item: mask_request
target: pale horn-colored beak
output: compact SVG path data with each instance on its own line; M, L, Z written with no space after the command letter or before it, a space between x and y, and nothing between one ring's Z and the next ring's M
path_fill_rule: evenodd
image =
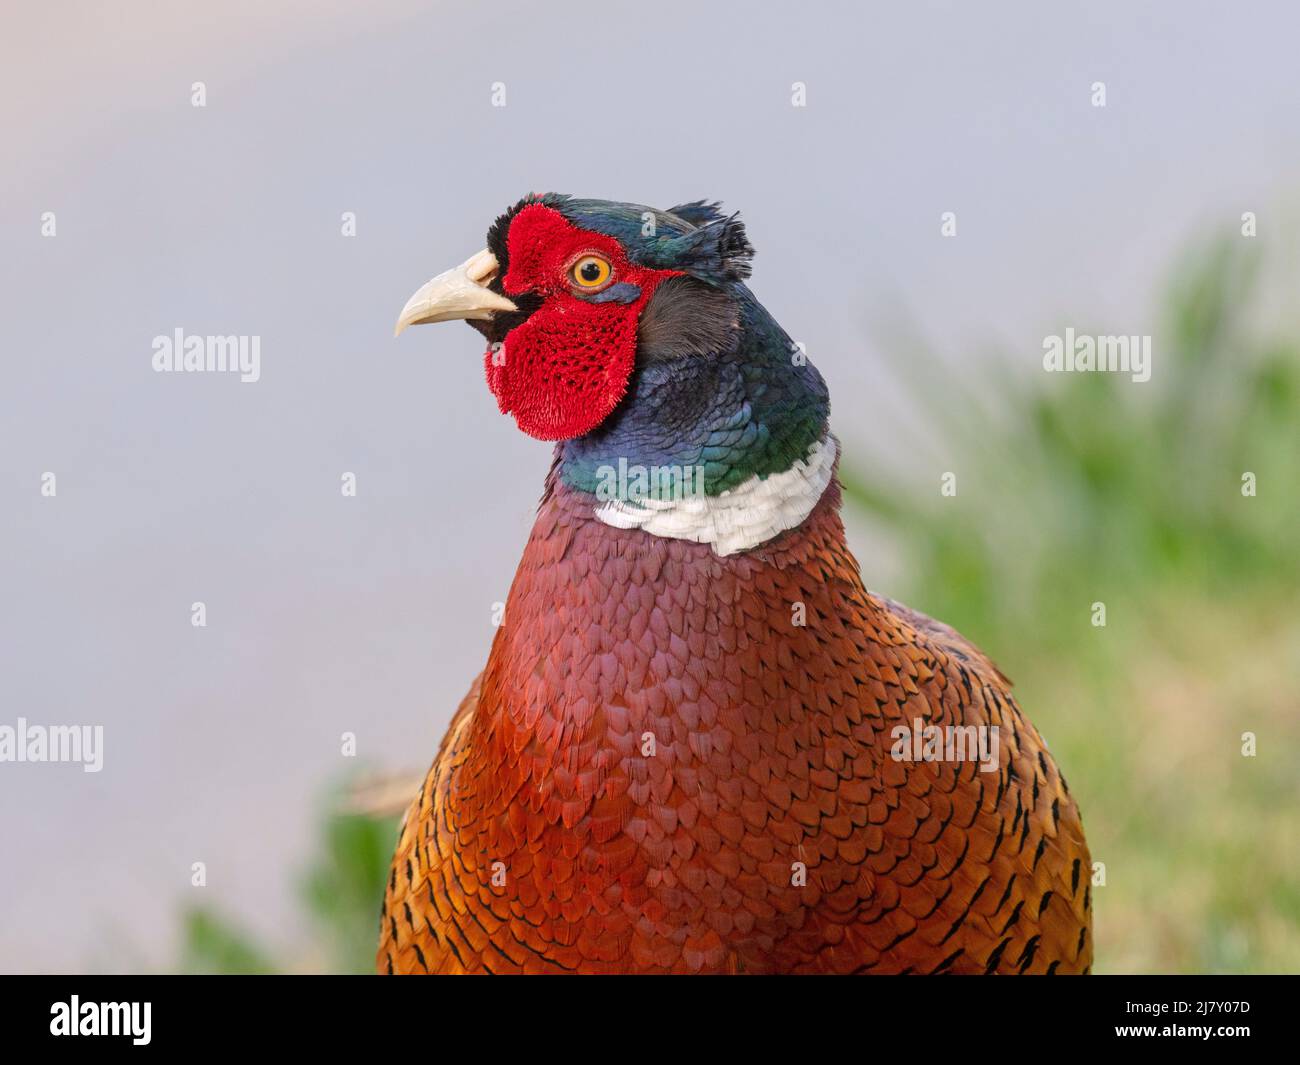
M399 335L409 325L461 319L489 320L496 311L517 311L517 305L487 287L498 273L499 265L495 256L485 248L462 264L435 277L414 293L403 308L396 324L394 336Z

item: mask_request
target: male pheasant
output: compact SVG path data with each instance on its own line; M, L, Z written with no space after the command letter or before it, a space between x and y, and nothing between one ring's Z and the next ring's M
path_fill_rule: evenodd
M824 380L744 284L753 252L740 221L701 201L665 210L549 194L527 196L491 225L485 250L422 287L405 306L397 326L465 318L485 335L488 387L525 433L558 443L539 510L483 673L473 683L403 824L384 899L377 967L384 973L1074 973L1091 967L1090 861L1078 810L1049 752L992 661L951 628L865 589L844 537Z

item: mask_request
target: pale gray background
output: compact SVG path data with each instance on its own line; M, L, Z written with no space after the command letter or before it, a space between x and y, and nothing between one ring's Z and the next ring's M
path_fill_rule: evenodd
M352 729L372 764L423 767L488 648L491 603L505 597L550 455L497 414L483 382L478 336L456 324L390 337L395 314L416 285L479 248L492 217L526 191L551 189L660 205L713 196L744 212L758 253L753 287L828 377L846 450L860 454L890 396L883 328L907 319L978 372L981 352L998 345L1038 371L1043 335L1069 323L1138 334L1171 258L1184 243L1251 210L1275 222L1300 177L1298 19L1291 4L768 4L280 2L6 4L0 35L0 291L2 295L0 720L104 724L107 766L95 777L74 766L0 765L0 969L169 966L192 860L207 861L212 901L279 945L298 936L291 877L306 859L321 798L344 770L338 735ZM150 340L179 326L189 332L262 336L262 382L152 373ZM893 566L855 529L867 583L889 590ZM340 498L340 471L359 474L359 498ZM939 238L942 211L959 213L958 239ZM207 601L209 627L190 627L191 601ZM57 212L58 238L39 236L39 214ZM58 473L57 500L38 495L44 470ZM790 108L794 80L808 83L808 108ZM1108 83L1108 108L1089 106L1094 80ZM341 212L358 214L357 238L339 236ZM507 83L508 107L490 107L491 82ZM207 82L207 109L189 106L195 80Z

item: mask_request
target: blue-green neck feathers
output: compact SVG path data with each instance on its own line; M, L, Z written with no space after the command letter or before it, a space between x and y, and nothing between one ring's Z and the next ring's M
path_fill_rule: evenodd
M561 445L561 478L571 487L597 494L607 489L610 470L636 466L651 471L658 491L665 481L685 477L681 490L714 496L750 478L787 470L826 434L829 404L826 387L818 372L744 285L733 281L727 286L737 311L726 348L672 358L640 358L622 405L595 431Z

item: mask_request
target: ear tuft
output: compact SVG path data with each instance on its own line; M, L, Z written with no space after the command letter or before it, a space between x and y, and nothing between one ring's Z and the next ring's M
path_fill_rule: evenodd
M706 229L719 228L718 243L720 255L731 279L736 280L743 280L749 277L752 271L752 258L755 253L753 246L749 242L744 224L735 214L711 225Z
M719 202L715 201L707 201L702 199L672 207L667 212L685 221L694 226L701 227L726 218Z
M743 280L751 275L751 261L754 251L748 240L743 222L734 214L730 216L718 216L712 221L685 234L660 241L654 253L655 265L684 271L700 279L716 285Z

